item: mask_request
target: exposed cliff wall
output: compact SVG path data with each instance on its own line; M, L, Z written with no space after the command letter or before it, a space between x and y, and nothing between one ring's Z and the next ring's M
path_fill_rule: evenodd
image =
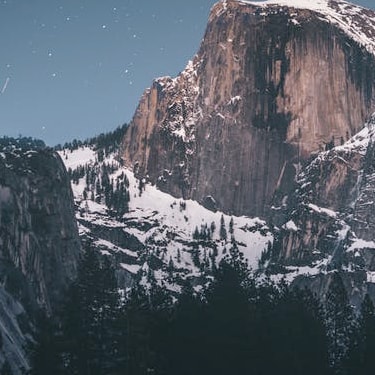
M147 176L162 189L175 195L202 201L211 195L219 208L231 213L265 216L276 191L281 198L291 187L300 162L305 160L313 153L323 149L332 139L337 143L349 138L365 120L374 104L374 58L367 50L335 24L330 23L313 10L295 9L277 5L265 7L232 1L218 3L213 7L205 36L198 54L185 70L176 79L164 78L156 80L143 96L123 143L123 157L126 164L136 166L138 175Z
M73 200L69 178L59 155L47 150L30 151L14 150L0 153L0 311L0 331L2 338L0 348L0 369L4 360L8 360L16 374L22 366L27 368L26 341L31 337L30 322L35 311L40 307L51 313L60 301L64 290L75 276L80 246L77 227L75 222Z
M284 221L292 220L295 226L288 224L283 226L282 237L283 245L279 260L283 260L288 262L300 259L305 263L310 263L312 254L334 255L333 251L339 247L348 248L355 237L367 241L375 241L373 210L373 202L374 180L373 176L374 128L374 121L370 121L366 127L348 142L329 151L321 153L300 173L294 194L283 209L286 214Z

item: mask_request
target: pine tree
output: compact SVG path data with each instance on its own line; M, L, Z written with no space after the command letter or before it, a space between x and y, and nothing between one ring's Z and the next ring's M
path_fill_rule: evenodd
M97 318L98 320L98 327L97 337L100 343L100 350L101 354L100 359L100 364L103 374L115 374L117 370L121 368L120 360L117 356L120 338L120 333L117 329L120 305L118 291L117 282L113 268L108 257L104 257L102 262L98 281L101 286L99 290L99 295L100 307Z
M286 286L282 286L274 309L268 306L270 316L268 321L265 326L259 328L265 332L271 332L271 336L265 336L266 347L262 349L263 354L270 356L273 360L266 363L266 373L280 373L313 375L318 374L322 375L329 373L328 345L324 320L324 314L319 302L307 291L291 290ZM262 358L263 362L267 358ZM263 336L262 331L259 335ZM261 366L260 362L257 366Z
M348 298L341 276L339 272L334 272L326 297L325 303L326 307L326 317L328 333L330 356L330 363L335 373L340 374L343 372L342 367L348 353L351 337L354 327L354 319L352 307L350 306Z
M227 238L227 233L225 225L224 217L222 214L220 221L220 239L222 240L226 240Z
M363 342L362 361L360 365L361 370L360 373L363 374L368 374L373 372L375 364L374 354L375 352L375 317L374 306L368 294L367 293L361 307L360 330L363 338Z
M234 232L234 224L233 217L231 217L229 225L229 232L232 236Z
M63 344L63 355L67 372L71 374L112 374L117 364L117 347L119 339L115 330L119 304L116 281L113 271L108 260L104 259L102 265L95 251L89 244L79 266L78 277L70 289L62 318Z
M221 262L215 274L215 278L206 296L208 305L207 308L208 319L206 323L207 336L207 359L210 364L210 369L209 373L218 374L240 374L245 373L248 369L246 365L249 359L249 338L252 336L249 323L251 320L251 311L248 298L249 272L247 265L240 256L228 257Z
M212 221L210 227L212 235L213 233L214 235L214 233L216 229L216 225L214 221Z
M367 293L361 306L361 312L355 336L351 343L349 357L347 363L347 373L350 375L363 375L372 374L374 369L375 363L374 355L375 351L375 315L374 306L368 294Z
M174 307L166 337L168 344L167 350L169 370L168 374L193 375L209 374L209 366L207 354L209 350L207 339L207 313L205 304L196 296L192 287L188 282L183 287L182 291L177 303Z
M193 234L193 239L195 240L199 240L200 236L200 234L197 226L196 226L194 231Z
M44 375L55 374L57 375L64 374L63 363L63 359L61 353L60 332L57 323L46 317L45 315L41 315L38 319L37 325L38 329L35 339L35 344L32 345L30 355L32 368L29 374L32 375Z

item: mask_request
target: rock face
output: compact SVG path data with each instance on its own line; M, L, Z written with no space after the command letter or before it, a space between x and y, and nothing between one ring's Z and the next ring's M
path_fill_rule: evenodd
M76 275L77 265L80 248L77 226L75 221L73 199L68 175L59 155L47 150L29 150L13 149L0 153L0 278L1 282L0 293L0 332L1 336L0 355L0 369L6 359L16 375L22 367L27 368L26 341L31 338L30 322L38 308L42 308L50 314L61 301L63 292Z
M272 264L285 267L286 274L301 285L308 286L320 295L325 293L331 270L337 269L342 270L348 292L353 303L359 306L366 292L375 297L374 281L375 269L375 233L374 196L375 186L374 171L375 129L375 115L359 133L346 143L331 150L321 153L299 174L295 191L281 210L285 214L279 235L279 241L270 254Z
M289 199L288 203L284 208L286 215L284 222L291 219L295 225L283 225L283 243L282 250L279 255L279 261L299 261L310 263L312 254L329 254L333 256L333 250L339 247L348 248L360 238L364 245L360 248L372 247L371 241L375 241L374 222L374 156L375 140L374 136L375 116L359 133L343 145L321 153L300 173L293 198Z
M338 144L350 138L365 121L374 105L374 65L373 45L366 45L375 31L373 21L375 13L343 2L323 1L324 9L301 9L285 6L281 4L266 4L260 5L238 1L222 1L212 8L207 30L198 53L177 78L159 78L144 94L123 142L122 154L126 165L134 167L137 175L147 177L161 189L179 197L190 198L203 202L208 198L220 209L230 213L267 217L270 205L288 193L301 163L331 142ZM344 29L349 24L355 25L353 29Z

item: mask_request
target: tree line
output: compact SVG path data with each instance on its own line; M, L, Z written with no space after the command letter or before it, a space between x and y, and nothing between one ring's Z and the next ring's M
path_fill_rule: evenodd
M85 375L139 375L154 374L173 375L276 374L360 374L370 374L375 364L375 319L374 308L370 298L366 296L359 315L355 314L351 307L339 272L332 273L332 279L323 305L307 290L290 289L284 282L276 285L268 280L260 281L253 277L242 254L234 247L214 272L214 278L211 284L198 293L188 281L179 296L174 295L153 279L146 285L135 285L131 290L119 292L114 272L108 258L99 256L93 246L88 246L80 264L78 278L67 292L66 301L59 314L51 319L42 318L36 344L32 349L32 375L56 374Z
M125 123L114 130L106 133L102 133L98 135L83 141L74 139L70 142L65 142L63 145L59 144L54 147L55 151L70 150L71 152L85 146L92 146L99 153L103 155L103 157L108 155L118 150L121 144L123 138L129 125Z
M39 150L47 148L44 141L30 137L26 137L21 135L17 138L5 136L0 137L0 149L3 151L11 151L15 149L20 149L24 151L33 150Z

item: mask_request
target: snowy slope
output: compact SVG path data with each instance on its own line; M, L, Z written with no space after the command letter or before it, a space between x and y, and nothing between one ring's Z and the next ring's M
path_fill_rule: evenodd
M239 0L240 3L252 5L263 8L265 12L271 8L279 6L284 6L297 9L307 9L318 13L323 20L336 25L348 35L364 47L371 53L375 54L375 12L357 5L341 0L340 1L332 0L270 0L257 2L251 1ZM298 24L297 13L293 17Z
M206 277L235 244L242 252L252 268L256 270L261 255L274 239L264 221L257 218L233 217L233 234L230 228L231 217L220 212L209 211L195 201L176 199L144 181L140 190L140 181L136 179L131 171L121 166L111 154L101 162L98 162L97 154L91 148L85 147L74 151L64 150L60 154L68 170L84 166L99 168L104 163L116 165L116 169L110 176L114 181L125 173L129 182L128 188L130 197L128 212L119 217L102 201L92 200L91 192L84 199L84 191L87 187L87 181L85 177L80 178L78 182L72 184L77 210L77 217L81 235L91 237L104 254L112 256L117 265L120 277L127 286L132 278L146 282L146 277L152 276L158 281L173 290L179 290L179 284L185 279ZM197 230L199 232L210 231L209 238L193 238ZM220 237L220 229L222 217L227 234L227 240Z
M322 152L300 173L296 192L297 208L288 207L284 225L280 225L280 233L283 240L283 252L288 252L288 247L302 246L309 256L294 263L293 258L285 263L282 259L271 259L270 249L274 241L273 235L265 222L257 218L233 217L233 234L230 228L231 217L220 212L211 212L194 201L177 199L158 190L146 181L138 181L130 170L120 165L112 153L99 163L97 152L87 146L71 152L65 149L60 154L67 168L72 170L90 166L99 176L104 164L114 166L109 178L115 181L123 175L127 177L130 200L127 212L117 216L114 208L109 208L102 199L98 201L91 191L97 182L88 187L85 175L72 183L76 204L77 219L82 237L91 237L103 254L111 256L116 265L119 277L125 287L134 282L147 283L151 278L173 291L178 291L185 280L195 280L193 285L202 285L208 280L214 267L236 245L244 255L253 269L264 269L276 261L276 271L268 270L274 280L285 279L288 283L300 278L312 278L327 275L335 268L339 259L348 273L359 272L367 276L367 282L373 282L375 268L371 266L375 239L364 238L357 234L353 222L358 205L366 207L370 204L372 195L371 174L365 171L366 161L375 139L375 116L366 125L363 129L347 142L328 151ZM335 180L335 170L331 170L333 165L348 165L348 170L358 167L358 184L353 191L354 202L350 202L350 209L343 210L323 204L316 191L321 181L321 173L327 168ZM220 234L221 218L223 218L227 236L224 240ZM321 234L317 235L309 229L312 224ZM209 236L200 236L209 229ZM367 175L366 184L360 179ZM331 184L328 174L325 183Z

